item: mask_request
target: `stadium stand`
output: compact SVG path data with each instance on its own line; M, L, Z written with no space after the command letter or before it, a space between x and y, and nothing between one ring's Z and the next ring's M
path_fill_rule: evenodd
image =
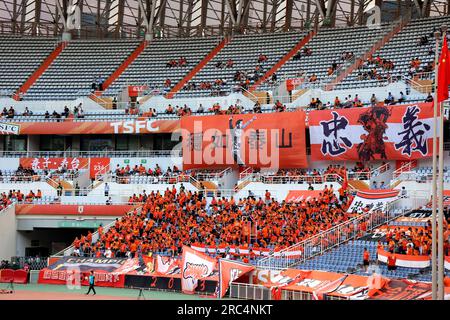
M120 65L139 44L139 40L104 40L100 41L90 40L75 40L70 42L62 52L32 87L28 91L23 100L66 100L75 99L81 96L88 96L92 91L92 82L105 81Z
M412 21L379 50L372 55L372 58L379 57L393 62L394 66L393 70L389 70L381 67L375 67L377 75L381 76L380 80L376 79L364 79L361 74L375 68L373 65L364 64L361 68L354 71L339 84L335 88L342 89L383 86L390 82L394 82L403 79L414 79L414 76L421 73L426 73L425 79L431 80L434 76L431 71L435 69L424 70L428 64L433 64L434 60L434 46L433 42L434 36L434 32L444 24L450 23L450 17L434 17L431 18ZM411 59L420 59L420 65L409 75ZM422 45L420 42L420 38L426 36L427 40ZM432 89L429 85L428 92ZM389 76L390 80L386 80Z
M208 54L218 43L220 39L212 37L208 38L193 38L183 39L160 39L152 41L130 66L115 80L105 93L108 96L112 96L117 95L124 85L128 84L137 85L148 85L150 89L156 89L165 92L167 91L178 82ZM186 60L186 64L182 66L168 67L167 63L172 60L178 61L182 57ZM166 79L170 79L171 85L164 87Z
M216 259L225 258L253 265L257 272L286 272L291 268L366 276L374 271L386 277L431 282L430 266L386 266L389 253L429 260L431 241L431 199L433 114L431 88L434 76L433 32L450 21L448 16L409 20L405 18L374 26L307 26L300 28L283 27L274 32L249 32L242 30L212 36L207 29L187 32L191 37L171 37L163 30L133 38L79 39L73 31L73 39L32 37L0 36L6 50L0 50L0 231L12 248L0 247L0 257L20 253L17 267L46 269L58 259L92 257L130 259L123 265L154 263L161 257L179 266L186 248ZM444 151L443 183L445 215L443 230L445 256L450 255L449 202L450 177L448 144ZM272 147L269 158L276 157L276 165L263 163L264 148ZM370 266L362 264L368 249ZM298 81L288 90L288 79ZM56 260L42 263L40 256ZM196 132L198 122L205 126ZM30 259L37 251L38 261ZM103 277L113 277L110 270ZM443 128L448 132L448 119ZM2 263L9 271L9 263Z
M0 68L0 96L11 96L28 78L40 65L56 46L58 42L56 38L27 37L11 36L5 36L1 35L0 40L3 48L0 52L0 58L2 62Z
M215 95L224 94L230 92L241 83L250 82L245 86L249 89L249 84L253 84L255 80L260 77L273 65L279 60L300 41L306 36L306 33L290 32L292 33L250 35L236 35L225 48L200 71L190 82L195 84L195 88L189 89L185 87L182 91L176 94L176 97L184 97L209 96L215 93ZM208 83L213 87L209 89L201 88L201 83ZM265 55L268 60L258 62L260 55ZM216 80L223 80L226 82L220 85L215 85ZM230 59L233 62L232 67L225 66ZM241 81L236 77L237 73L242 73ZM218 63L222 63L223 67L218 67ZM256 68L260 70L255 72Z

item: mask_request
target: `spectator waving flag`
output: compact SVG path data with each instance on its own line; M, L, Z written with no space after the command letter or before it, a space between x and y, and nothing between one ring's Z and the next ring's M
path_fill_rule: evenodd
M439 103L449 98L448 86L450 85L450 65L448 49L447 40L445 36L442 47L439 62L438 75L437 92L438 90L437 97Z

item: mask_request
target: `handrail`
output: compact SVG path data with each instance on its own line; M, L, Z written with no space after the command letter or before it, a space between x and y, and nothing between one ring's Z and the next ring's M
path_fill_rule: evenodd
M251 167L249 167L247 168L239 174L239 180L242 180L247 177L252 175L253 171L253 168Z
M273 253L268 257L262 259L257 262L257 266L271 269L280 270L302 263L315 256L323 253L352 239L358 238L359 230L357 230L359 223L368 222L366 231L370 231L381 225L383 225L407 212L403 212L399 215L391 214L390 209L385 212L370 212L360 215L311 237L278 252ZM299 252L303 253L298 257L289 257L289 252Z
M370 172L370 178L376 176L389 170L390 168L390 164L388 163L386 163L374 169Z
M12 157L29 158L62 157L71 157L75 158L79 157L83 158L84 157L88 158L91 157L156 157L173 156L174 151L178 153L179 156L181 156L181 149L177 150L141 150L118 151L111 150L93 151L74 151L76 150L68 151L0 151L0 157Z
M405 162L400 168L396 169L393 173L393 178L397 178L400 174L406 171L406 172L410 172L414 163L415 165L417 162L417 160L410 160L412 161Z

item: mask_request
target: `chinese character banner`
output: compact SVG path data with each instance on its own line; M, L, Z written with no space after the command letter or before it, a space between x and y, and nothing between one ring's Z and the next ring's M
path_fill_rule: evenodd
M34 170L45 170L43 169L54 170L59 169L64 167L69 170L83 169L87 169L89 165L89 158L20 158L20 165L24 168L30 168Z
M309 113L309 123L312 160L357 160L361 161L380 160L407 160L428 157L432 157L433 121L433 103L419 103L415 104L394 106L379 106L363 108L355 108L332 110L313 111Z
M299 168L307 166L305 138L305 114L302 110L293 112L288 112L264 114L248 114L182 117L181 122L183 153L183 168L187 169L207 167L213 167L222 168L227 167L248 166L264 168Z

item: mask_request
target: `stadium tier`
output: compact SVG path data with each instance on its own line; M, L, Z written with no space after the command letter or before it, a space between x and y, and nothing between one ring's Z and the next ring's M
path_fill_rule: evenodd
M45 29L36 27L29 34L0 36L0 225L0 283L22 283L72 285L72 281L93 287L95 281L105 287L150 289L242 299L412 299L423 300L432 298L432 265L439 264L439 285L450 298L450 159L448 87L450 82L446 25L450 20L448 16L421 18L414 14L365 25L362 12L359 21L331 27L323 21L298 27L247 29L236 28L218 33L212 29L179 29L175 38L171 28L141 34L138 26L131 37L126 28L106 28L97 40L84 28L60 33L52 28L50 39L38 36ZM440 241L438 258L431 250ZM434 241L432 232L442 236ZM439 50L435 51L435 31Z

